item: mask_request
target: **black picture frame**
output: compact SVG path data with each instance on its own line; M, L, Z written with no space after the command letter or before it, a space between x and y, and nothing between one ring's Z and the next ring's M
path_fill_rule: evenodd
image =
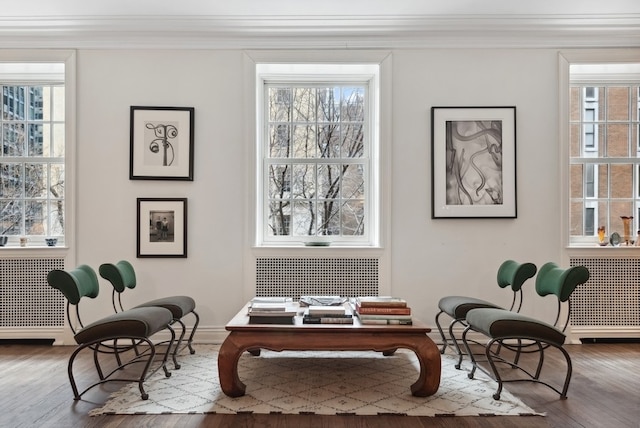
M134 180L174 180L193 181L194 163L194 107L158 107L130 106L130 166L129 179Z
M137 258L187 258L187 198L137 198Z
M431 162L432 218L517 218L516 153L516 106L478 107L464 107L436 106L431 108Z

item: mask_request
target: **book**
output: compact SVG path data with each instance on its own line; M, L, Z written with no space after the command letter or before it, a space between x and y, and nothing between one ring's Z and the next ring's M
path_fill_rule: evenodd
M405 320L393 319L374 319L364 320L360 319L360 323L363 325L412 325L412 319Z
M341 316L337 317L329 316L311 316L305 315L302 320L304 324L353 324L353 317L350 315Z
M322 316L328 315L333 316L342 316L346 314L346 308L343 306L322 306L312 305L305 309L305 314L309 315Z
M290 297L268 296L255 296L251 301L252 305L254 303L278 303L282 304L291 302L294 300Z
M339 296L300 296L300 302L301 306L340 306L344 304L349 299Z
M356 306L356 311L360 314L370 314L377 315L375 314L386 315L411 315L411 308L407 307L379 307L375 306L371 307L360 307Z
M355 302L357 307L407 307L407 303L406 300L401 298L388 296L360 296L355 298Z
M293 324L295 323L294 319L296 318L293 316L265 316L249 315L249 324Z
M248 312L248 316L259 316L266 317L270 316L275 317L292 317L297 315L298 310L297 306L292 303L273 303L257 302L250 305Z
M392 319L405 321L409 320L409 322L412 318L411 315L388 315L378 314L374 315L370 314L358 314L358 317L362 320L387 320Z

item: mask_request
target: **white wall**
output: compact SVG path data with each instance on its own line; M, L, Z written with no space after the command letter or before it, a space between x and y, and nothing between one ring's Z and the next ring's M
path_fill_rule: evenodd
M245 128L252 118L245 115L243 53L237 50L104 50L78 50L77 63L78 150L77 261L97 267L100 263L128 258L137 269L139 288L125 295L125 306L170 294L186 294L196 298L203 340L222 333L224 325L249 297L242 287L250 268L242 261L251 241L245 233L247 173L252 168ZM462 49L393 50L393 141L382 142L392 145L391 210L391 293L408 298L416 317L433 324L439 297L454 294L476 295L507 305L511 296L496 286L495 274L499 263L508 258L542 264L547 261L560 262L560 188L558 154L558 62L556 50ZM517 177L518 219L455 220L430 218L430 106L517 106ZM129 106L195 106L195 178L194 182L129 181ZM188 259L136 259L136 201L137 197L188 197ZM532 281L528 286L524 311L551 320L556 304L535 299ZM102 295L91 304L95 317L110 312L110 290L105 282Z

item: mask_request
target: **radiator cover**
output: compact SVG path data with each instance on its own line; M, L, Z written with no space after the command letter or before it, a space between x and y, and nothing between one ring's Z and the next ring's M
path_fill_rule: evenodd
M569 260L571 266L583 265L590 270L590 279L584 284L577 287L571 297L572 308L571 323L573 327L590 326L605 327L615 335L615 328L627 329L640 326L640 260L633 258L613 258L573 257Z
M64 327L65 321L65 300L63 294L49 286L46 279L48 272L54 269L64 269L64 258L11 258L0 260L0 336L3 328L23 328Z
M284 296L296 299L304 295L338 295L346 297L351 297L367 295L379 295L379 260L375 258L285 258L257 258L256 263L256 296Z

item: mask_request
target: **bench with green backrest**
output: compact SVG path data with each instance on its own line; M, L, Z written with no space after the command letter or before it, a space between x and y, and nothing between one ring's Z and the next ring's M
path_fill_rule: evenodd
M95 271L89 265L81 265L70 271L56 269L48 272L47 279L50 286L61 291L67 300L66 311L67 319L74 335L74 339L78 345L70 357L68 365L68 373L75 400L79 400L84 393L95 386L111 381L138 382L142 399L147 399L149 395L145 392L143 383L148 376L161 367L168 378L170 374L166 367L169 349L164 354L161 365L150 371L156 354L156 348L150 337L166 328L170 333L172 343L176 335L170 325L173 319L171 311L161 307L138 308L110 315L99 319L87 325L83 324L80 314L79 305L83 298L96 298L99 293L99 283ZM99 379L81 392L78 389L73 372L73 364L79 353L86 348L92 350L95 364ZM137 378L115 377L115 373L122 373L121 369L133 363L143 363L143 370ZM107 374L100 359L101 355L115 356L115 368L111 367L111 371ZM72 316L72 307L76 309Z
M453 319L448 327L449 337L454 346L454 350L458 356L458 360L455 366L459 370L464 355L454 334L454 327L458 324L466 327L465 321L467 313L472 309L481 308L497 308L502 309L502 307L494 303L474 297L462 296L447 296L440 299L438 305L440 310L436 316L435 321L443 342L441 353L444 353L448 344L448 339L444 332L439 319L442 314L446 314ZM535 264L527 262L521 263L511 260L506 260L499 266L497 274L497 283L500 288L505 288L509 287L513 293L512 302L509 310L518 312L522 306L522 286L527 280L535 275L537 269Z
M199 317L195 310L196 305L194 299L188 296L179 295L160 298L146 302L136 306L136 308L147 307L162 307L171 311L173 318L173 322L181 325L181 332L174 348L173 357L174 365L176 369L181 368L177 361L177 354L180 350L186 331L186 327L182 319L189 314L193 314L195 321L188 339L186 345L189 349L191 354L195 353L193 346L193 340L199 321ZM133 265L124 259L116 263L104 263L99 268L100 276L109 281L113 288L112 295L112 303L115 312L119 312L124 311L121 298L122 293L127 289L134 289L137 284L136 274Z
M554 263L550 262L543 265L538 272L535 283L536 292L540 297L553 296L557 302L557 312L553 325L526 315L493 308L481 308L470 310L466 316L467 327L463 333L462 338L468 353L470 353L473 366L468 378L473 378L476 369L480 369L494 378L498 383L498 388L493 397L498 401L504 382L529 381L545 385L559 393L561 398L565 399L572 373L571 358L563 346L566 338L566 331L571 313L570 296L577 286L586 282L590 275L587 267L579 266L563 268ZM567 370L562 389L554 387L551 383L543 381L540 377L544 359L544 353L549 347L558 349L566 360ZM504 348L518 352L538 353L538 362L534 372L518 364L518 360L508 361L494 350ZM491 371L482 368L471 352L468 336L469 331L475 331L489 338L484 347L484 352ZM523 378L503 379L496 363L505 363L511 367L519 370L527 375ZM562 308L565 301L567 306L566 319L561 323Z

